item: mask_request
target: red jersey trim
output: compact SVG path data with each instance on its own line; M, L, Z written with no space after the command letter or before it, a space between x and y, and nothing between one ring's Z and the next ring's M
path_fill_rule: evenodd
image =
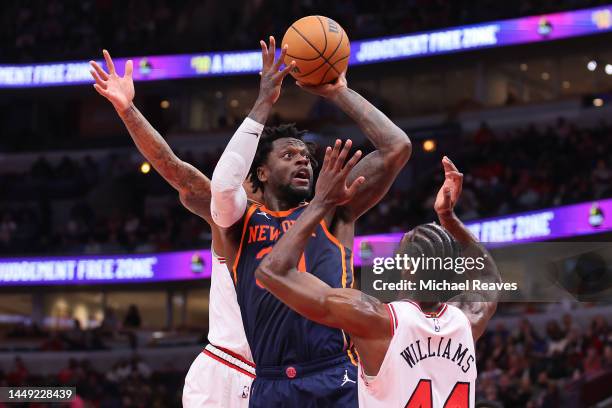
M391 337L393 337L394 336L395 326L394 318L392 310L390 304L385 304L387 312L389 316L390 329Z
M256 376L229 362L217 356L205 349L203 352L206 355L227 366L240 372L254 379Z
M254 368L256 367L254 363L246 359L240 355L233 352L225 348L217 346L211 343L212 346L218 349L236 359Z

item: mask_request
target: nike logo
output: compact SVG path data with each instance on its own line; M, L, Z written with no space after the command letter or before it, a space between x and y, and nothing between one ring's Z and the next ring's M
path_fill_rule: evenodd
M345 372L341 386L343 386L348 383L352 383L356 384L356 381L352 380L348 377L348 370L345 370Z
M255 132L244 132L247 134L254 135L257 139L259 136L259 134Z
M258 215L262 215L268 219L270 220L271 219L268 214L262 211L261 211L256 214Z

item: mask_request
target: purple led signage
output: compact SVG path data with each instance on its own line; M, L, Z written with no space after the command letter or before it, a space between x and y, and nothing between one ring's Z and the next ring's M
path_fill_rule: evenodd
M554 40L608 32L612 31L612 5L596 8L491 22L473 25L449 28L442 30L352 42L349 65L357 65L451 53L471 50ZM138 81L161 80L258 73L261 67L260 51L243 51L161 56L143 56L134 58L134 79ZM0 65L0 88L38 87L83 84L93 83L87 61L26 65ZM115 64L121 74L127 58L117 58Z
M0 259L0 286L114 284L193 280L211 277L211 253L208 249L178 252L113 256L90 256L47 258L26 258ZM468 227L482 242L504 244L522 243L547 240L612 231L612 199L603 200L488 219L467 223ZM356 237L354 247L354 265L362 265L361 252L371 250L367 242L399 242L404 233L390 233Z
M24 258L0 259L0 286L33 285L74 285L139 283L156 282L210 278L211 274L211 250L195 250L190 251L149 254L143 254L108 256L89 256L46 258Z
M467 222L466 225L480 242L500 245L544 241L583 235L595 234L612 230L612 199L603 200L559 207L481 220L474 222ZM399 242L404 233L395 233L355 237L354 247L354 264L357 266L362 264L361 255L363 251L373 250L367 242ZM372 257L379 256L372 253Z

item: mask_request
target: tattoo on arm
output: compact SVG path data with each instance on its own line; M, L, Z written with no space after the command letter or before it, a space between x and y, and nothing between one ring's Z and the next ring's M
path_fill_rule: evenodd
M334 103L356 122L377 149L365 157L353 168L348 179L349 184L360 176L365 176L365 183L360 186L359 191L351 201L345 205L340 213L348 220L357 218L380 201L390 188L397 175L409 159L411 152L411 144L408 136L385 115L359 94L347 87L333 99Z
M491 255L475 238L456 215L452 214L438 217L441 224L464 248L464 255L470 257L474 258L482 256L484 259L485 267L479 271L475 270L468 272L467 279L477 279L483 282L492 283L498 283L502 282L500 273ZM476 341L484 332L488 322L496 311L499 295L497 291L477 291L473 290L459 295L449 301L451 303L462 310L466 315L471 324L474 338Z
M381 302L377 299L363 292L361 292L361 302L362 302L368 305L373 308L377 307L379 306Z
M410 154L410 141L407 135L384 114L358 93L347 87L344 91L339 93L334 99L334 103L356 122L375 147L385 153L403 149L407 160Z
M132 104L129 109L121 113L121 118L138 149L152 165L159 174L181 194L181 200L190 210L207 219L210 217L210 180L192 165L181 160L176 156L164 139L147 120L137 108ZM189 201L192 205L187 205L184 201Z

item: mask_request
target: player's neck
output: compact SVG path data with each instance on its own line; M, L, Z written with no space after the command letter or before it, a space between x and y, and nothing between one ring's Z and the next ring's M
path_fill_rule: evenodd
M298 198L279 197L279 196L271 192L264 190L263 199L264 204L267 209L274 211L284 211L292 209L298 207L303 201L302 199Z
M439 302L416 302L420 305L419 306L423 312L435 312L439 310L443 303Z

